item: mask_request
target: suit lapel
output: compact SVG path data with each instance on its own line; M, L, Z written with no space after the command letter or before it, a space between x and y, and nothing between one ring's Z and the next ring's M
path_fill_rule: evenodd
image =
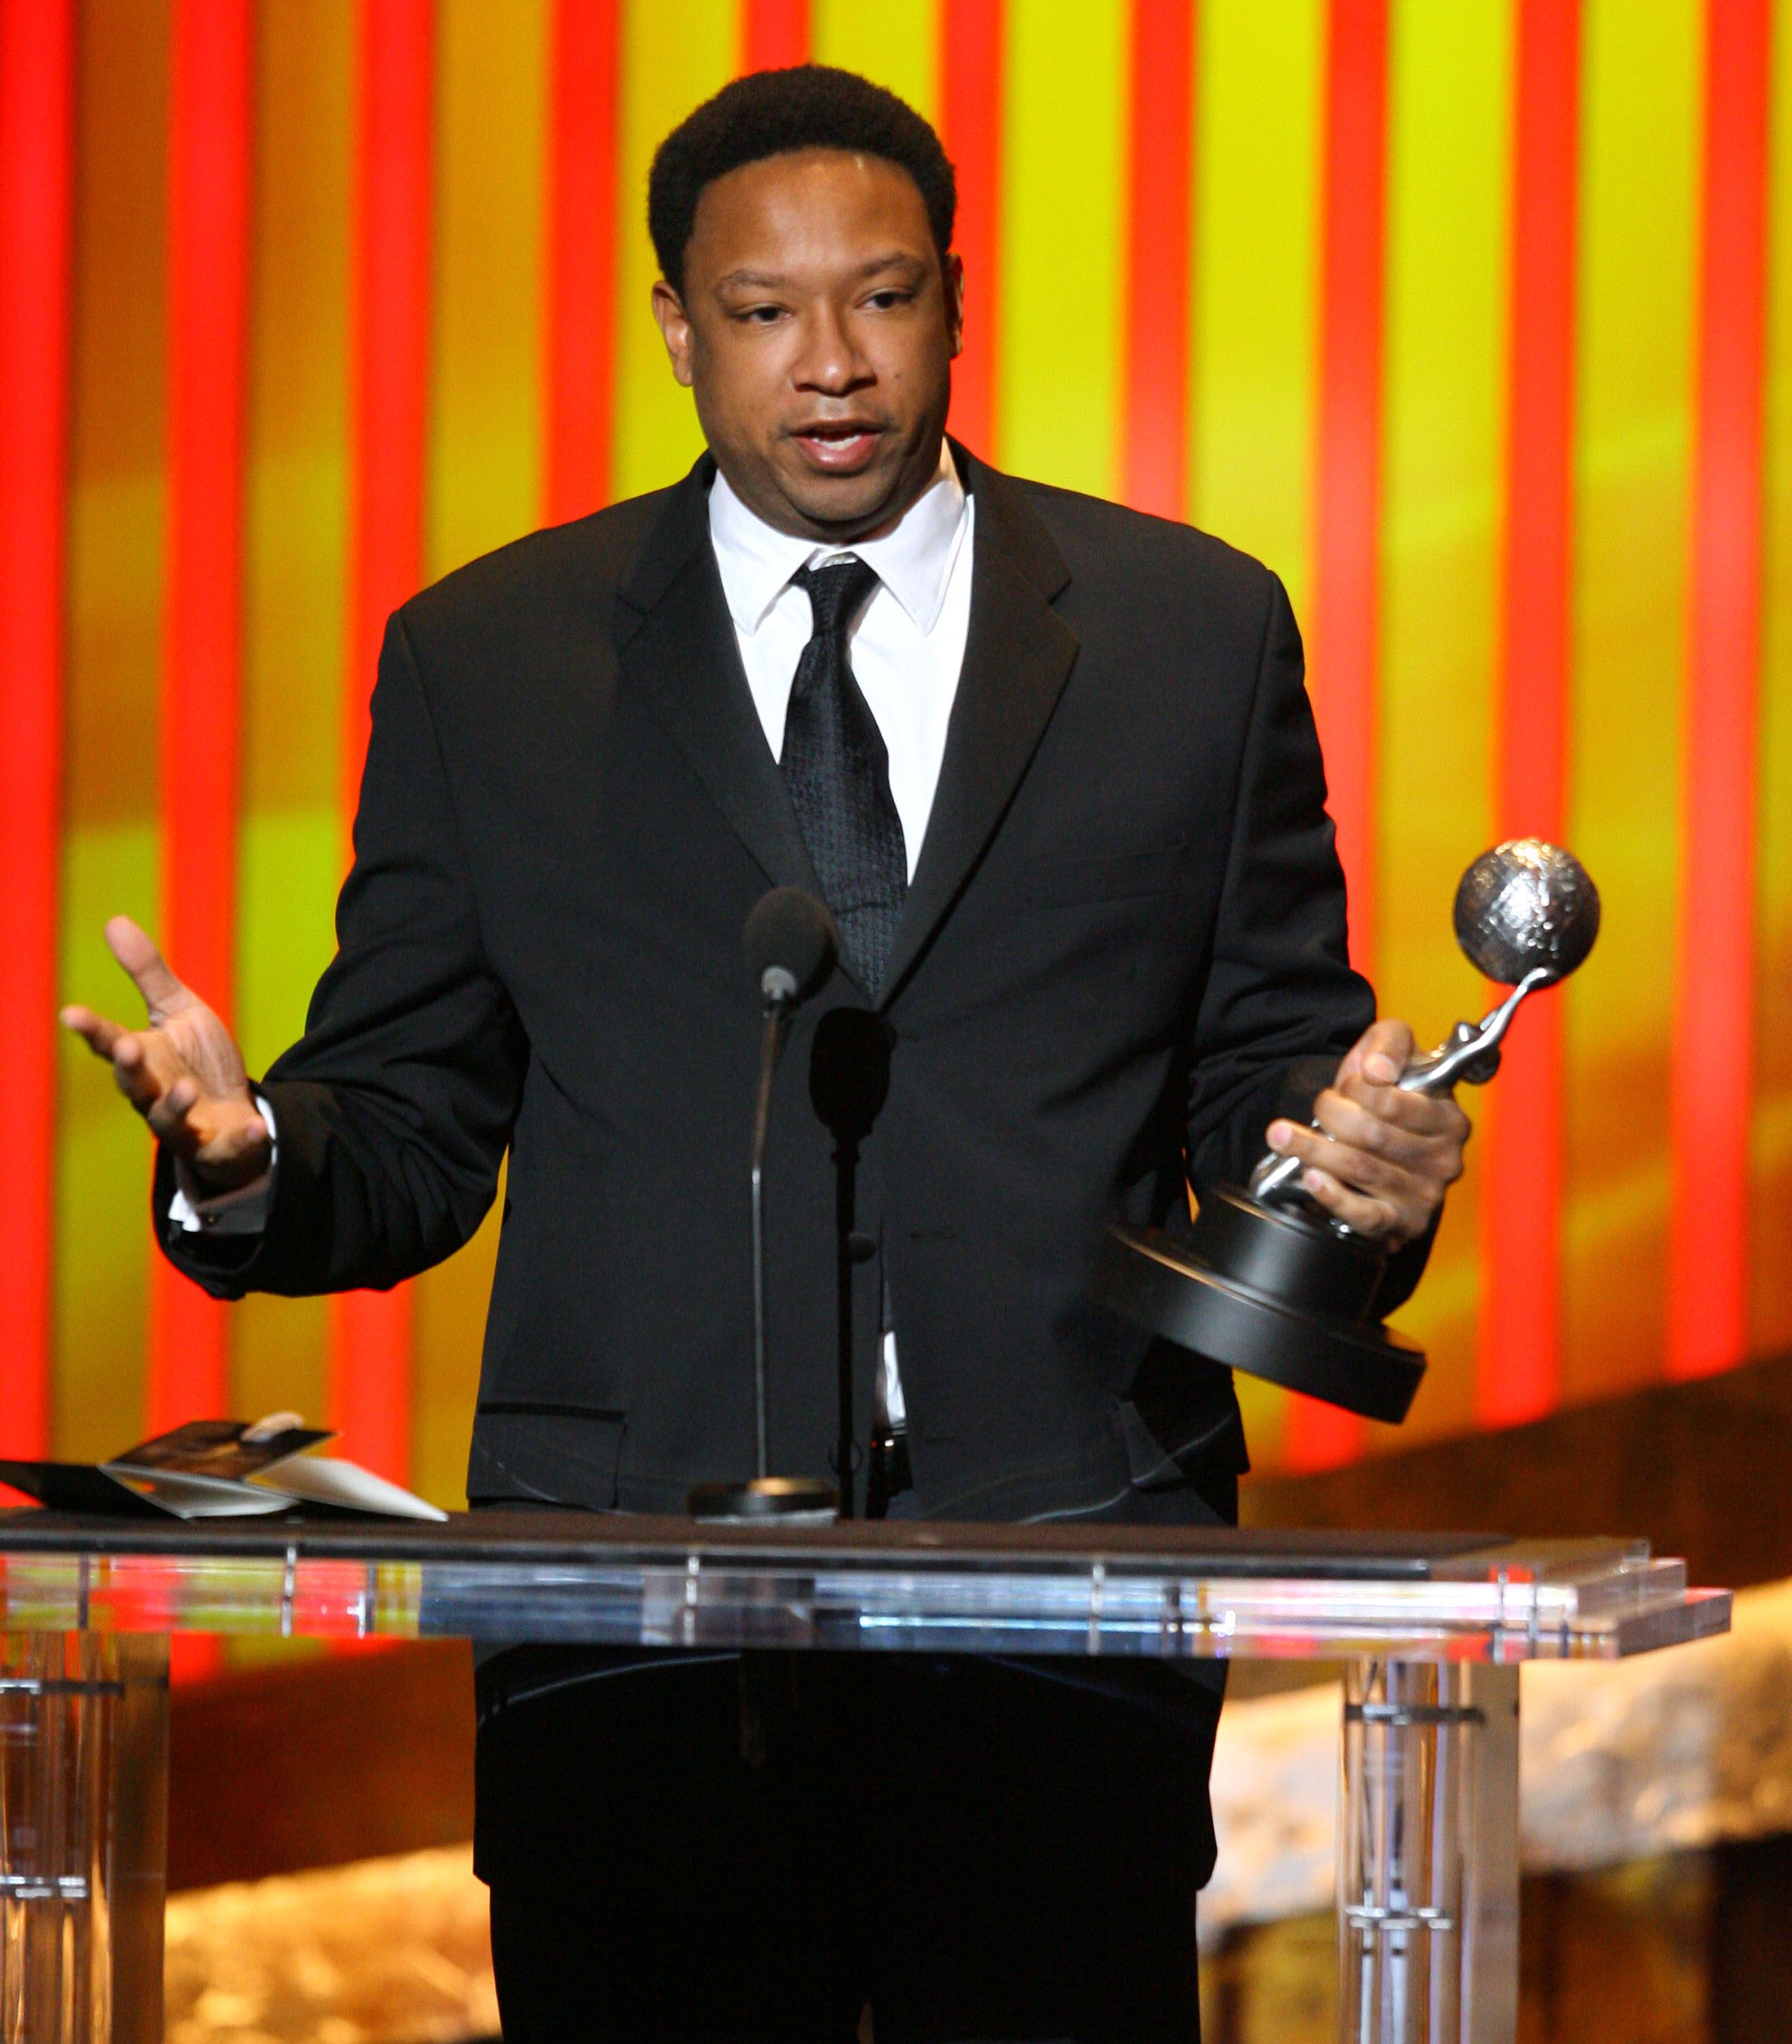
M706 495L714 469L706 455L673 490L619 593L618 657L625 682L645 698L709 795L771 884L797 886L820 897L821 890L750 694L709 535Z
M1051 606L1071 577L1056 546L1018 490L1007 479L976 461L954 443L954 456L975 497L975 515L971 617L964 659L952 710L936 794L893 950L883 1002L887 1005L919 960L969 878L1006 812L1048 723L1079 649L1076 635Z

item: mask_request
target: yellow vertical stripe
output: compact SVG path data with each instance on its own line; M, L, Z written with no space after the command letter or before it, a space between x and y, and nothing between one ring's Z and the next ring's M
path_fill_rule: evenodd
M528 530L536 521L541 453L540 324L548 8L546 0L508 0L498 9L482 0L447 0L439 14L435 322L426 553L432 578Z
M1190 356L1190 509L1194 522L1261 559L1283 578L1298 614L1309 582L1311 461L1315 386L1319 153L1325 17L1323 0L1203 0L1198 15L1197 100L1194 120L1194 275ZM1259 1466L1274 1466L1286 1409L1286 1395L1260 1380L1241 1376L1237 1385L1253 1456Z
M1200 10L1190 419L1193 515L1196 523L1262 559L1284 578L1298 613L1309 585L1312 439L1314 412L1319 160L1324 36L1324 0L1206 0Z
M996 459L1019 474L1105 496L1114 495L1125 296L1122 263L1129 63L1128 11L1122 0L1009 0L1004 92L1000 308L996 386Z
M881 0L870 6L863 0L814 0L812 17L812 48L814 61L857 71L898 94L925 117L933 121L937 111L938 79L936 41L937 0Z
M124 10L90 0L79 10L71 433L61 975L63 996L137 1023L142 1005L106 950L100 932L109 916L125 912L153 931L158 912L157 727L164 487L166 186L170 21L166 0ZM52 1439L56 1455L83 1460L113 1452L135 1436L141 1420L149 1239L144 1218L148 1160L144 1130L122 1105L107 1071L71 1038L61 1047L56 1185Z
M615 494L623 498L675 482L702 450L702 441L690 394L675 383L649 305L651 286L660 273L646 229L646 180L652 155L664 135L695 106L725 84L736 65L739 28L733 0L680 0L676 7L630 0L625 10L621 77L613 474Z
M1502 509L1513 19L1508 0L1466 0L1443 9L1428 0L1398 0L1390 19L1378 799L1378 989L1382 1012L1409 1018L1427 1046L1458 1016L1479 1012L1482 987L1455 944L1449 913L1457 876L1490 840L1490 729L1496 647ZM1432 1366L1408 1431L1459 1431L1472 1424L1477 1253L1475 1184L1471 1178L1452 1193L1424 1284L1401 1323L1427 1347Z
M311 988L333 951L333 909L343 857L338 798L347 504L348 271L353 21L349 0L272 0L262 10L257 44L257 114L250 381L246 451L242 757L236 1025L250 1070L260 1073L302 1032ZM314 1417L324 1412L326 1316L323 1302L251 1295L233 1315L233 1408L252 1416L290 1407Z
M1685 584L1702 63L1702 10L1695 0L1590 0L1584 40L1577 468L1578 573L1570 840L1600 886L1605 906L1598 951L1566 992L1568 1144L1564 1393L1577 1399L1637 1381L1660 1356L1668 1155L1666 1108L1676 897Z
M353 31L350 0L276 0L263 10L258 40L257 121L249 403L246 439L242 797L244 816L236 1028L252 1069L262 1070L299 1032L312 985L334 948L330 916L342 859L339 803L341 668L347 515L348 197Z
M529 530L537 521L542 457L541 329L549 10L546 0L510 0L500 9L479 0L448 0L439 14L435 322L427 517L427 572L432 578ZM417 1281L413 1358L414 1419L411 1481L425 1495L456 1504L463 1496L465 1443L475 1399L482 1338L498 1230L495 1207L475 1236L455 1258Z
M1756 810L1759 828L1755 1155L1754 1158L1752 1341L1758 1351L1792 1345L1792 1263L1784 1247L1792 1239L1792 18L1781 8L1774 38L1768 223L1770 233L1764 449L1762 674Z

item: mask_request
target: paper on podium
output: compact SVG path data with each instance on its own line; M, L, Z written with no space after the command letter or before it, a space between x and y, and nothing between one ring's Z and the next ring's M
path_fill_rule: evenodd
M53 1509L103 1512L160 1512L187 1520L265 1516L309 1504L371 1514L440 1521L448 1513L346 1459L310 1456L303 1451L333 1437L329 1430L306 1428L296 1415L282 1414L254 1424L235 1420L193 1420L96 1466L0 1460L0 1480Z
M272 1472L250 1479L256 1486L276 1493L280 1505L295 1500L376 1514L445 1522L449 1514L350 1460L305 1454L279 1464Z

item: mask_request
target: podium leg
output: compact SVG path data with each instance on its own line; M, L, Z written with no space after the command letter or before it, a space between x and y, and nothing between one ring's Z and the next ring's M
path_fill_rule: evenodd
M1516 1667L1366 1659L1353 1664L1346 1677L1340 1840L1340 2001L1344 2044L1514 2044L1517 1997L1517 1672Z
M167 1759L167 1640L159 1635L0 1632L0 2044L160 2044L163 2032L163 1956Z

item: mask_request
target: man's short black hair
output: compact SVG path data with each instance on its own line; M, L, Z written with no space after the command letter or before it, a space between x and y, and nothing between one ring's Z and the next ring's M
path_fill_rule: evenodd
M754 73L736 79L692 112L661 144L652 162L648 183L648 225L663 275L681 295L684 287L684 261L702 193L708 185L737 168L779 155L819 147L873 156L899 167L911 175L925 205L933 237L942 259L950 247L957 202L953 170L932 126L896 94L851 71L830 67L807 65Z

